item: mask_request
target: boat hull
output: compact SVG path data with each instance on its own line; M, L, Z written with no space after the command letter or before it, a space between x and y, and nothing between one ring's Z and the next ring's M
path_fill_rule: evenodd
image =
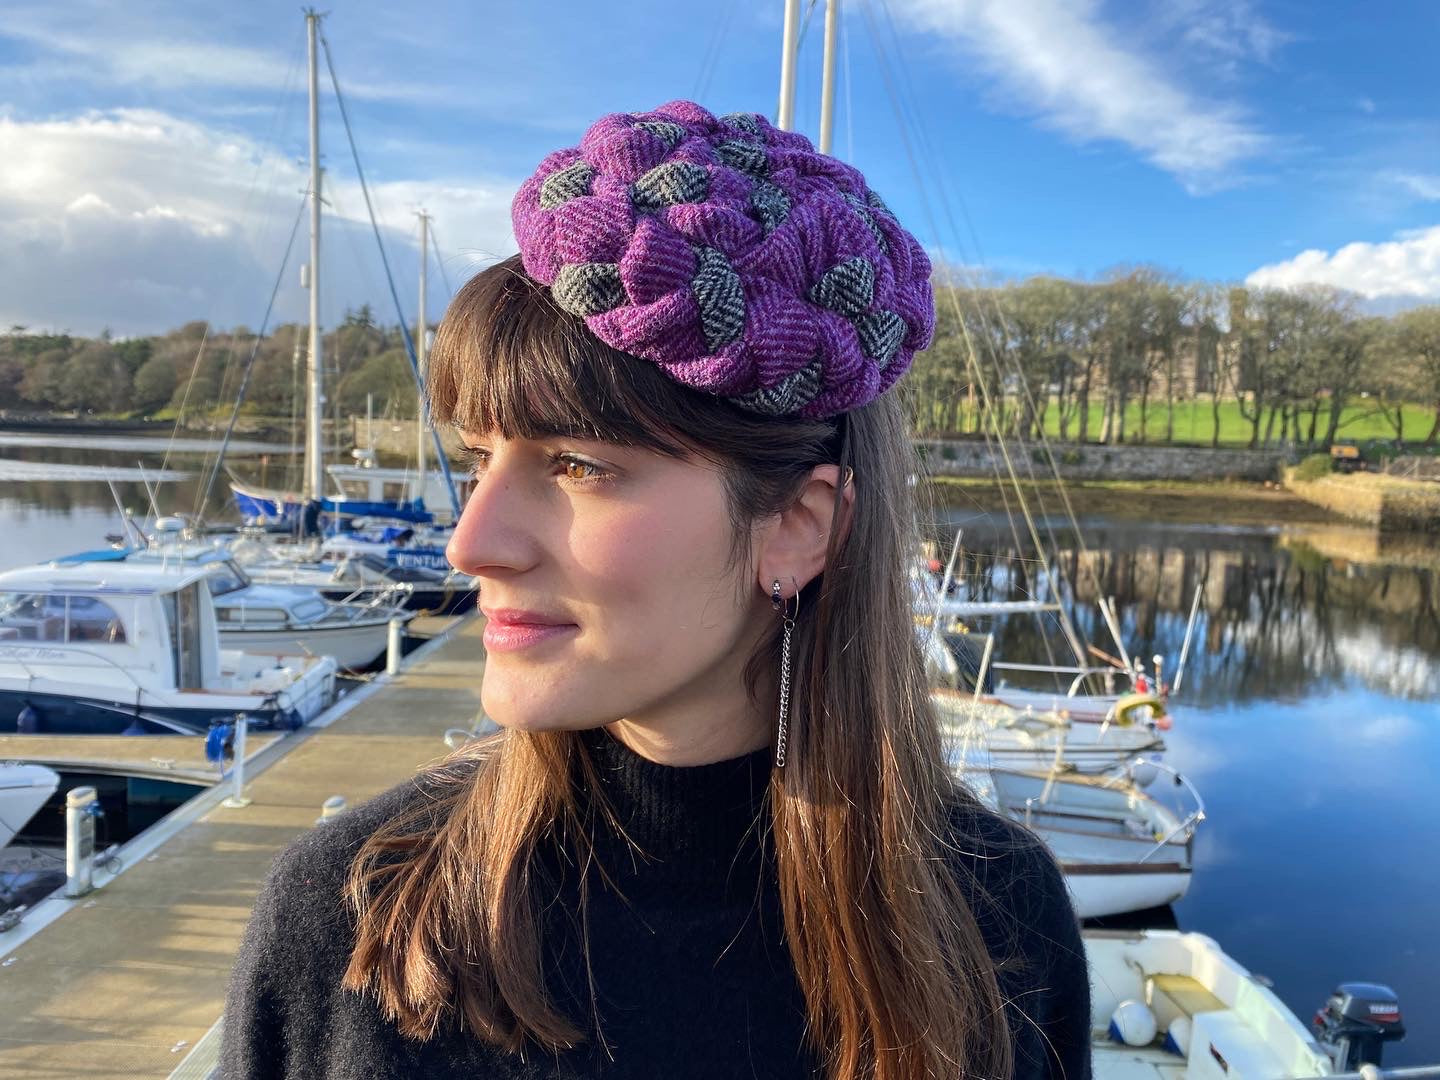
M8 844L16 833L24 827L59 786L60 777L55 771L42 765L23 763L8 763L0 767L0 848Z
M92 696L44 692L0 690L0 734L88 735L101 734L202 734L208 731L213 720L231 721L237 712L245 712L253 729L286 729L297 725L294 711L281 708L263 698L237 695L198 695L194 706L136 704ZM28 707L32 710L34 727L21 732L18 721L21 712Z
M1084 919L1120 915L1162 906L1182 899L1188 890L1192 875L1188 869L1177 865L1123 864L1099 866L1062 862L1062 868L1078 918Z
M248 654L264 654L330 656L341 668L360 669L370 666L383 657L387 646L388 620L376 620L333 627L302 630L280 628L270 629L246 629L227 627L220 630L221 648L240 650Z

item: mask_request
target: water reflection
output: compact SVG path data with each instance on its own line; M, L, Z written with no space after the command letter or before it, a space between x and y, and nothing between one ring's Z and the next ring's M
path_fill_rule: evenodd
M1266 699L1292 700L1357 684L1393 697L1416 699L1440 696L1440 578L1434 553L1407 548L1390 558L1361 532L1335 528L1286 532L1091 522L1083 548L1062 538L1050 565L1059 571L1061 597L1083 639L1113 653L1115 647L1096 606L1101 596L1116 598L1126 647L1138 657L1163 656L1172 675L1181 651L1194 590L1200 588L1200 608L1183 684L1184 700L1200 705ZM965 550L960 565L961 594L977 599L1051 598L1042 568L984 516L951 520L963 530ZM1042 641L1031 616L996 619L997 655L1025 662L1070 655L1053 623ZM1368 552L1380 561L1365 563L1354 558Z

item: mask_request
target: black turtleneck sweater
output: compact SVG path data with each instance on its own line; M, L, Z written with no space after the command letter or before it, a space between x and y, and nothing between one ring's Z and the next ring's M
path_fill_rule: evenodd
M433 1078L479 1080L604 1077L616 1080L819 1080L818 1062L804 1046L805 1007L785 941L773 863L757 827L771 765L769 749L711 766L673 767L650 763L599 729L583 736L611 804L649 859L638 860L624 841L602 828L595 840L598 860L616 880L624 898L590 878L588 979L576 917L578 882L557 858L543 868L556 896L540 915L547 986L560 1009L583 1028L597 1016L603 1035L559 1056L536 1050L513 1056L454 1029L421 1044L402 1037L367 997L340 988L355 929L340 896L346 872L362 840L424 792L420 781L409 781L304 835L278 856L257 900L231 979L223 1027L222 1078ZM997 967L1015 1041L1016 1078L1089 1080L1089 991L1082 945L1062 875L1033 835L991 814L958 810L951 816L964 840L960 881L977 881L992 899L972 905Z

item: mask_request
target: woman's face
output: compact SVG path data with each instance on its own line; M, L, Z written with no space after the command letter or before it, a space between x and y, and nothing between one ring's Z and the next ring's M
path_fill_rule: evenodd
M732 529L721 475L714 466L694 458L674 459L646 450L570 438L530 440L473 432L463 438L473 452L476 484L447 548L449 562L479 579L487 655L481 700L488 715L502 726L529 730L584 729L625 719L675 746L703 742L750 719L742 679L743 666L764 625L769 605L748 565L732 565Z

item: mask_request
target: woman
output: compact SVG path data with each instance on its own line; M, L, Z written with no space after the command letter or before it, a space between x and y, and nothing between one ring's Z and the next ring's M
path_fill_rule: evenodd
M231 1077L826 1077L1086 1077L1089 1071L1088 983L1076 924L1058 868L1031 835L987 812L947 773L928 703L905 577L915 545L908 476L914 464L894 383L933 332L927 258L855 171L750 113L718 117L680 101L650 113L604 117L575 148L551 155L518 193L512 210L521 254L480 273L458 293L437 334L428 384L435 420L458 426L473 458L476 485L448 547L452 563L480 580L485 629L484 709L504 729L297 842L278 859L253 914L227 1001L223 1071Z

